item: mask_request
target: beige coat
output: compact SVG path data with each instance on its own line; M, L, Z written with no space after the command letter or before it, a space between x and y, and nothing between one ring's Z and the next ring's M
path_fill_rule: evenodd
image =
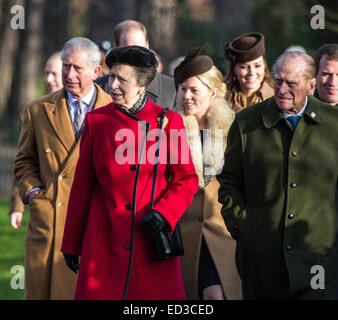
M198 271L201 241L203 234L221 281L223 292L226 299L241 299L241 288L240 279L235 264L235 252L236 242L231 238L230 234L227 230L220 212L221 206L218 202L218 192L219 184L214 176L221 171L224 161L224 152L226 145L227 134L230 126L234 118L234 113L222 98L217 98L209 111L207 116L208 124L208 128L211 135L204 140L202 152L202 145L197 121L193 115L185 115L182 106L178 106L178 112L182 115L188 134L189 143L192 157L199 180L199 192L195 194L193 202L181 219L182 234L185 254L181 258L181 266L187 299L199 299L198 288Z
M72 299L74 294L76 279L76 275L68 269L60 250L68 204L68 199L79 152L79 144L75 139L65 97L65 90L61 89L37 100L28 105L23 114L21 132L17 154L14 164L14 172L22 200L32 187L40 187L41 191L29 203L30 213L26 235L25 250L25 278L26 290L25 299ZM97 99L94 108L103 106L111 102L111 97L96 85L98 92Z

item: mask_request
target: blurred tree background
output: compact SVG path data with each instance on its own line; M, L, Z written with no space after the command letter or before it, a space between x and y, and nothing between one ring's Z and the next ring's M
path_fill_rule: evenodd
M266 36L267 60L270 67L278 56L290 45L302 45L311 56L324 43L337 42L338 28L338 1L290 0L279 1L257 0L90 0L0 0L0 130L0 143L4 143L4 139L15 144L18 138L20 112L31 100L46 93L43 78L43 72L46 59L55 51L60 50L67 40L75 36L86 36L98 44L104 40L108 40L113 44L113 28L119 22L126 19L136 19L145 24L149 34L150 45L161 57L164 67L163 73L168 73L168 63L176 57L184 55L189 48L208 42L207 52L221 69L225 67L223 54L224 44L243 32L260 31ZM311 29L311 8L315 5L321 5L325 10L325 29ZM24 29L13 30L10 23L14 15L11 11L14 5L20 5L24 8L25 16Z

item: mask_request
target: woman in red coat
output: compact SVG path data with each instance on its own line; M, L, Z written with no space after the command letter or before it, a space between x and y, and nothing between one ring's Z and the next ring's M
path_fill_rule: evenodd
M145 96L145 89L156 74L157 61L152 52L140 46L131 46L112 49L105 60L110 69L109 84L113 103L87 114L81 139L80 154L70 195L66 223L61 251L64 253L67 265L76 273L79 268L79 273L75 295L75 299L185 299L178 256L167 260L157 260L152 236L164 230L172 231L182 215L189 206L198 187L198 180L192 161L181 115L169 110L164 119L160 145L159 161L153 208L150 207L154 170L156 140L158 136L159 120L164 109L153 103ZM128 274L130 258L132 258L131 270ZM124 290L128 279L128 290ZM81 256L80 267L77 259Z

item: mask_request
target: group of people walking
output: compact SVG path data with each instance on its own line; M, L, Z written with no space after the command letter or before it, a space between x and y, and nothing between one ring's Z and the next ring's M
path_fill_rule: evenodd
M338 236L337 207L337 173L338 146L336 140L338 111L334 106L338 101L338 45L325 45L315 62L309 55L299 52L283 53L274 64L274 80L267 66L264 35L256 32L242 34L225 45L225 58L229 61L225 78L201 45L188 51L171 78L157 71L158 61L150 49L144 26L136 21L128 20L116 25L114 48L109 51L105 60L110 73L100 79L100 54L98 48L91 40L79 37L69 40L61 50L63 88L30 103L23 113L20 139L14 166L14 173L21 198L30 208L25 250L26 299L203 299L207 300L260 299L338 299L338 282L336 249ZM324 289L311 288L312 265L323 265L325 270ZM323 85L315 93L322 101L312 96L317 79ZM298 116L297 125L289 117Z

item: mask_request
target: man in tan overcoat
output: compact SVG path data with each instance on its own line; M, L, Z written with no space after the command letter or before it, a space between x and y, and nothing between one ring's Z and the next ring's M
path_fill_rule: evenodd
M67 209L68 199L79 152L79 142L85 113L91 110L105 105L111 102L111 97L93 83L100 72L100 52L96 44L85 38L74 38L65 43L61 53L62 63L62 80L64 89L54 92L30 103L23 112L20 138L16 158L14 162L14 173L22 200L29 205L30 212L25 245L25 282L26 288L25 299L72 299L74 294L76 279L76 274L72 273L67 267L60 249Z
M48 59L45 66L45 75L44 79L48 92L51 93L59 90L63 87L62 82L61 71L62 67L61 54L60 52L54 52ZM21 228L23 216L25 210L25 206L21 199L15 178L14 178L11 192L10 201L9 216L12 227L16 229Z

